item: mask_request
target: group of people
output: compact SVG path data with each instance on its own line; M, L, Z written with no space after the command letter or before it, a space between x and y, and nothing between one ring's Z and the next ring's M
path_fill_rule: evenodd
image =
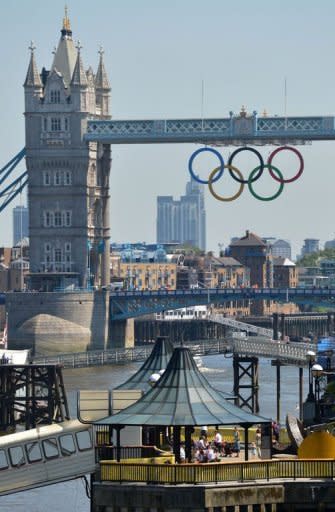
M215 431L215 435L212 441L208 441L207 431L207 427L202 427L200 434L199 440L193 442L193 460L200 463L209 462L214 462L219 460L223 457L239 457L240 449L240 435L237 427L234 428L233 435L233 443L224 440L222 435L218 429ZM183 443L180 448L180 457L182 463L186 459L184 446Z

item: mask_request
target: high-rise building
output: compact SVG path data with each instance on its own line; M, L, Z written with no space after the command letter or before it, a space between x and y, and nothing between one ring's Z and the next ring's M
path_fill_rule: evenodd
M84 287L88 284L106 286L109 282L109 260L110 234L109 199L110 147L101 143L84 141L88 119L109 119L110 87L104 64L103 51L99 51L100 57L96 73L90 66L86 72L83 63L80 44L74 45L69 19L66 11L60 38L50 70L44 68L40 75L35 59L35 47L31 45L31 56L24 85L25 99L26 159L29 182L28 191L30 238L30 286L36 289L48 290L69 284Z
M29 238L29 215L28 208L24 206L16 206L13 210L13 246L16 246L18 242L19 242L24 238Z
M320 250L319 242L319 239L305 239L304 242L304 244L301 251L301 256L303 257L309 254L310 254L321 251Z
M206 248L206 215L204 201L204 187L192 179L186 185L186 192L184 196L181 196L180 200L174 200L172 196L157 196L157 243L161 244L175 242L183 244L187 244L205 250Z

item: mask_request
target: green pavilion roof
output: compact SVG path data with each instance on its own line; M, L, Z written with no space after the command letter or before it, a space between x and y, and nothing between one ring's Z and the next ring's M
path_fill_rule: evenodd
M219 425L250 425L271 422L271 419L262 417L237 407L223 397L222 393L213 388L198 368L188 348L184 347L176 347L165 372L153 387L135 403L118 413L95 422L96 425L106 425L119 426L123 425L154 426L186 426Z
M137 389L146 392L151 389L150 378L153 374L160 372L159 371L167 368L169 361L173 353L174 347L170 340L165 337L161 336L157 338L150 355L138 371L122 384L114 389Z

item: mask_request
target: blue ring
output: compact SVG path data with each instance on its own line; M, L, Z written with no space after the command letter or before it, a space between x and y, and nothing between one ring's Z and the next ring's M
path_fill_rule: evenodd
M206 148L201 148L195 151L191 156L189 160L188 167L190 173L192 178L196 181L202 184L207 184L210 182L207 180L203 180L196 176L194 172L192 167L193 163L194 160L197 155L202 152L207 151L214 153L218 158L220 162L220 169L217 174L215 178L211 181L211 183L215 182L220 179L223 174L225 165L224 162L222 155L216 150L212 148L210 148L204 147Z

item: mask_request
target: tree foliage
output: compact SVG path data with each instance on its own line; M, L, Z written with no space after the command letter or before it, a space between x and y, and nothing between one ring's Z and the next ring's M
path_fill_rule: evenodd
M299 267L304 267L319 266L320 260L323 259L335 259L335 249L324 249L324 250L309 254L298 260L296 264Z

